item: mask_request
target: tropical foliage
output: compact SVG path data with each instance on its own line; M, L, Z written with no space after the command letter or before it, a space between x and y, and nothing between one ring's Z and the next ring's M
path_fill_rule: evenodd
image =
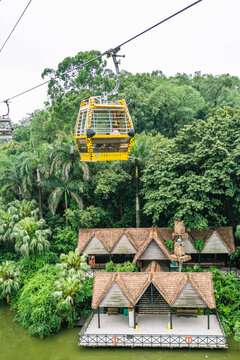
M132 263L129 261L124 262L124 264L123 265L119 264L114 265L113 261L109 261L111 262L106 263L106 266L105 271L110 272L137 272L138 270L137 265Z
M7 261L2 263L0 266L0 295L2 298L6 298L8 304L10 299L10 295L18 290L19 290L21 283L21 276L19 268L16 265L13 261Z
M43 337L57 331L64 325L72 326L75 318L89 310L93 280L83 276L87 268L86 261L73 251L76 247L79 228L131 227L172 226L175 219L183 218L187 228L201 229L211 226L233 226L239 246L240 234L240 78L226 74L219 76L197 72L192 75L183 74L167 77L159 70L148 73L134 75L122 70L119 97L125 97L135 126L136 134L131 154L132 160L127 162L84 163L80 161L73 137L74 127L81 101L84 97L98 95L113 88L115 83L115 76L101 57L79 70L82 64L101 53L95 50L78 53L75 57L68 57L61 62L56 70L47 68L41 76L50 78L48 90L49 99L44 109L35 111L15 126L14 141L0 146L0 267L14 275L8 279L1 274L1 298L9 296L11 305L18 310L20 322L29 329L30 333ZM216 295L222 318L228 318L230 326L238 327L237 297L228 298L228 294L240 290L232 277L225 278L216 272L214 276L216 287ZM115 266L111 262L107 264L107 271L136 271L135 266L130 263ZM239 248L231 258L239 265ZM20 281L19 268L24 282ZM167 244L170 250L173 244Z

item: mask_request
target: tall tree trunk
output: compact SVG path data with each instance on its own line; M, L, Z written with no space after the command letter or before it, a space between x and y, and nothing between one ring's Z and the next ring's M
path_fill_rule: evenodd
M7 302L8 305L10 301L10 295L8 294L6 298Z
M65 192L65 211L69 210L68 209L67 193L67 191L65 191ZM66 216L66 215L65 213L66 221L66 226L68 226L68 220Z
M18 189L19 197L19 201L22 201L23 197L23 194L21 186L19 184Z
M122 196L120 196L120 218L122 218L123 214L123 203Z
M36 170L37 176L38 193L39 210L39 214L41 220L43 218L42 205L42 199L41 182L40 172L37 166Z
M137 162L136 165L136 170L135 175L136 191L136 228L139 228L140 226L140 209L139 192L139 170Z

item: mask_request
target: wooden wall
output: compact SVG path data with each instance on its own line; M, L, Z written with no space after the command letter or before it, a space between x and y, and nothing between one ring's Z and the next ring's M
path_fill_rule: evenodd
M185 246L185 251L188 255L189 254L197 253L197 251L194 247L192 243L188 238L184 238L182 241L184 242Z
M229 253L229 251L223 242L216 233L213 233L212 235L207 242L204 248L201 252L202 254L207 253L213 253L211 254L219 253L226 254L224 253Z
M198 293L192 285L192 284L188 282L185 286L180 294L176 300L173 306L176 307L198 307L205 308L207 307L205 303L202 299Z
M136 250L128 239L126 235L122 235L121 237L115 246L111 253L114 254L135 254L136 252Z
M108 252L106 248L100 240L94 235L92 239L91 239L86 247L83 251L84 254L108 254Z
M132 305L130 303L119 287L115 282L112 287L109 290L102 301L99 306L102 307L127 307Z
M140 257L139 260L167 260L168 258L161 249L158 245L153 239L149 244L148 246Z

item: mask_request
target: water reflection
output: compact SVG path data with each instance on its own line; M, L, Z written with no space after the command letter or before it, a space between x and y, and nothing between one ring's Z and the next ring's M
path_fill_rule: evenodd
M11 311L4 305L0 305L0 360L126 360L180 360L239 360L240 353L237 349L236 344L233 340L229 340L229 349L225 350L213 350L205 349L183 350L179 349L175 350L157 349L127 349L79 348L77 345L79 329L67 329L63 330L58 334L46 339L42 340L38 338L30 337L27 330L14 320L16 313Z

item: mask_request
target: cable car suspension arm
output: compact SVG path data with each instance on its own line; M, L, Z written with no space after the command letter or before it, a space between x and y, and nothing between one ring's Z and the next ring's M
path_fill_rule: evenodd
M119 68L120 60L117 60L117 57L125 57L125 55L117 55L117 53L120 49L120 47L118 47L114 49L109 49L111 50L107 51L107 58L112 57L114 64L116 72L116 84L114 89L108 93L107 92L103 92L103 96L102 97L104 101L107 101L107 99L109 96L113 96L118 94L118 90L120 85L120 72Z

